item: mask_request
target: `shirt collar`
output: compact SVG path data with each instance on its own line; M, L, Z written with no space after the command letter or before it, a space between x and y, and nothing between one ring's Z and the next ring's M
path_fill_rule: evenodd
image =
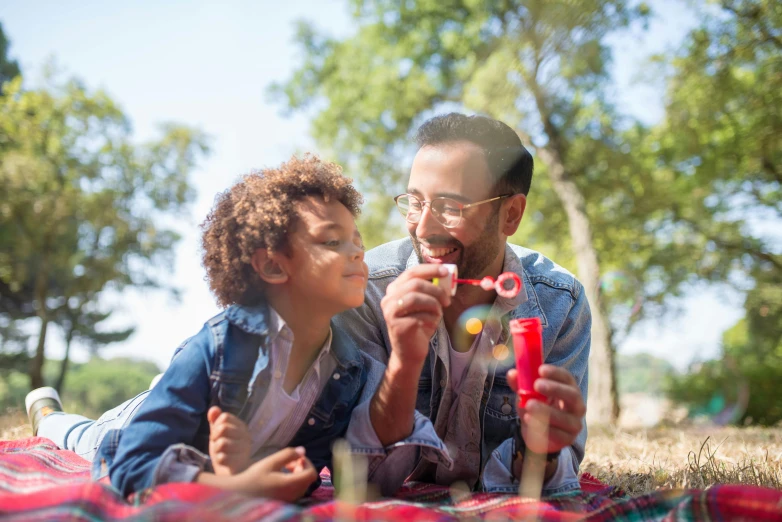
M273 307L269 306L269 338L273 343L278 336L292 344L294 339L294 336L292 331L285 321ZM333 336L331 327L330 325L328 336L319 353L318 360L331 351L332 340Z

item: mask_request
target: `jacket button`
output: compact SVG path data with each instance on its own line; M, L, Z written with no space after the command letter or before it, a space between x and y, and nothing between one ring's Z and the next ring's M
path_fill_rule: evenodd
M333 373L333 378L334 380L338 380L340 379L340 375L339 373L335 373L334 375Z
M447 380L444 379L440 380L440 384L441 388L444 388L446 385L446 381Z
M501 409L502 413L506 415L510 414L512 410L512 406L510 404L506 403L502 405Z
M314 418L310 418L308 421L308 425L313 426L315 424L315 420Z
M280 379L282 377L282 373L278 370L274 372L274 378L276 379Z

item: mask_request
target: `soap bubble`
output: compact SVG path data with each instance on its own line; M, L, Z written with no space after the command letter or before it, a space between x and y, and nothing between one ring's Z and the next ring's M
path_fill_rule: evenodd
M475 317L470 317L465 323L465 328L469 334L473 335L477 335L481 332L483 328L483 324L481 320Z
M491 305L479 305L468 309L462 313L457 322L458 326L454 335L451 340L454 349L461 351L467 351L472 344L476 336L482 332L491 309Z

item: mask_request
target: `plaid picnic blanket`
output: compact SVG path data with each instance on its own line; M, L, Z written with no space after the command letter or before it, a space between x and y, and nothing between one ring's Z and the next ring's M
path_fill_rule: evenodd
M305 502L296 505L263 499L251 498L198 484L165 484L145 491L126 500L119 495L107 484L92 482L89 473L90 463L71 452L57 449L51 441L42 437L0 442L0 520L50 521L55 520L118 520L127 521L150 520L227 520L241 522L258 520L301 521L351 520L376 521L534 520L553 521L586 520L777 520L782 521L782 492L764 488L723 485L704 490L665 490L634 498L627 497L618 489L606 486L587 474L581 477L581 490L539 501L508 495L482 493L454 499L448 488L422 483L409 483L393 498L352 506L333 500L333 488L328 480Z

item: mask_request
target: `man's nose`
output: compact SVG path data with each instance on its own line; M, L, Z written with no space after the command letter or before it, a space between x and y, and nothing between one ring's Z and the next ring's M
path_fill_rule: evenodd
M420 218L416 226L416 236L419 238L425 238L442 232L443 225L434 217L430 205L424 205Z

